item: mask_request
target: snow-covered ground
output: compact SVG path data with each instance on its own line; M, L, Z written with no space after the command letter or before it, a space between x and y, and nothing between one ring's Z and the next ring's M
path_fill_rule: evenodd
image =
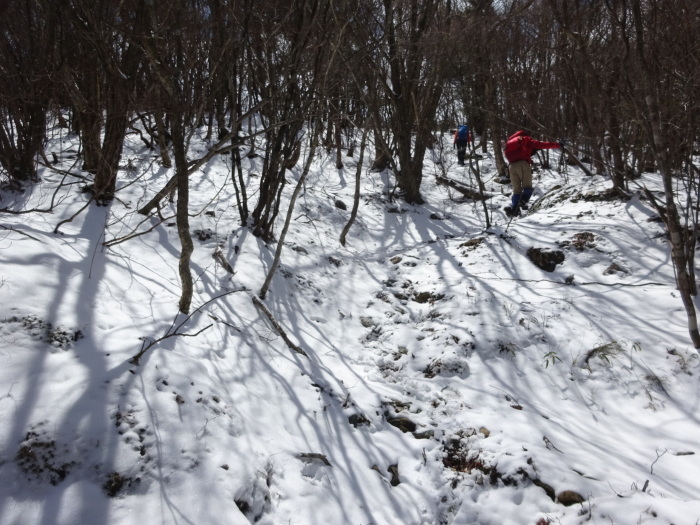
M462 201L460 193L436 182L437 173L472 186L469 168L457 166L450 149L444 167L426 161L422 191L427 203L418 208L390 198L390 175L363 170L360 212L343 248L338 239L353 206L355 160L347 158L344 171L334 168L334 155L318 158L301 195L266 305L286 334L306 355L293 351L252 299L263 284L275 251L240 226L227 158L218 157L192 178L193 273L197 281L192 315L179 315L178 240L171 204L164 207L165 223L135 213L163 185L168 173L135 141L126 152L118 197L109 207L91 206L54 234L52 230L86 203L79 179L46 168L41 183L21 194L3 192L0 208L47 210L53 197L59 203L51 213L0 214L0 521L1 525L50 524L483 524L696 524L700 518L700 361L689 340L663 228L646 200L604 200L608 179L586 176L576 168L539 170L532 213L509 224L501 209L507 203L489 156L479 161L493 224L487 231L481 203ZM76 164L73 136L49 143L65 170ZM553 272L538 268L527 254L539 250L558 263ZM245 159L244 169L254 188L260 159ZM659 191L659 176L647 173L639 183ZM212 256L219 250L233 269L233 276ZM190 157L201 155L207 144L196 144ZM289 173L288 198L299 172ZM136 231L146 232L123 242L113 242ZM149 346L137 365L131 358Z

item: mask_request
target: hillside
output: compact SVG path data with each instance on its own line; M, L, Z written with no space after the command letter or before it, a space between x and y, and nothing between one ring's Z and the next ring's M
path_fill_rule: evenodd
M165 221L135 213L163 185L167 172L135 137L126 152L116 200L108 207L91 206L52 233L87 202L77 174L75 137L66 136L47 145L60 162L40 171L42 182L21 192L3 192L1 207L33 213L0 215L0 361L0 521L3 525L99 523L230 524L551 524L614 523L692 524L700 520L700 409L700 360L689 341L684 310L676 291L665 231L638 187L659 191L659 176L647 173L630 188L636 196L627 202L607 198L608 180L560 165L538 171L532 212L509 223L501 209L507 203L490 155L478 161L485 180L493 226L487 230L482 206L436 180L437 175L474 187L468 167L459 167L450 149L445 165L426 162L422 191L427 203L417 208L392 198L390 174L363 171L359 214L344 248L338 240L353 205L355 160L346 158L344 170L335 169L333 157L319 156L300 196L266 305L277 326L253 302L271 264L276 245L266 245L239 224L228 157L217 157L191 179L193 270L196 280L193 314L179 315L178 240L172 203L162 209ZM245 176L253 183L260 169L255 158L244 160ZM543 269L531 262L537 251L555 267ZM200 140L189 153L199 157L207 146Z

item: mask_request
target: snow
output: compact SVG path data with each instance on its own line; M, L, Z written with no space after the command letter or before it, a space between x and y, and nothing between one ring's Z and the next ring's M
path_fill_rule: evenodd
M165 224L135 213L172 175L135 141L127 145L118 198L108 207L91 206L53 234L55 226L77 212L87 200L74 179L44 167L41 182L22 193L1 193L4 209L47 209L54 193L63 200L50 213L0 214L0 420L0 521L3 525L96 523L233 524L559 524L606 523L692 524L700 520L700 381L700 361L689 340L685 313L677 293L664 230L638 187L661 191L658 174L643 174L629 202L585 198L602 195L611 181L568 167L538 171L532 213L509 223L501 210L510 199L500 191L491 154L478 161L486 183L493 225L487 231L482 207L434 181L437 173L473 186L469 168L457 166L451 152L442 166L426 160L422 207L391 200L389 174L363 170L360 210L344 248L338 240L352 207L355 159L338 171L333 155L317 158L296 207L278 270L264 304L305 356L290 349L252 299L264 281L275 251L240 225L226 156L216 158L191 179L191 230L205 233L195 240L192 268L196 281L192 314L179 315L178 240L171 203L164 206ZM536 267L527 256L528 249L561 250L566 258L551 273ZM49 144L67 170L74 162L75 137L66 135ZM585 501L566 506L555 500L565 491L575 491ZM248 158L243 166L253 188L260 165ZM235 272L232 276L211 256L219 248ZM292 171L285 195L288 200L299 172ZM191 150L203 152L208 145L200 138ZM111 242L137 231L146 232L123 242ZM137 365L131 358L147 347Z

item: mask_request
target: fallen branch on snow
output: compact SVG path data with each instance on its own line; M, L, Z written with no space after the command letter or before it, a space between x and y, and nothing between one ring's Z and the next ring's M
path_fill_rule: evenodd
M458 182L448 178L440 176L436 176L436 180L439 184L443 184L448 186L456 190L461 193L467 198L472 200L479 201L485 200L490 198L494 195L487 194L481 195L478 190L472 189Z
M289 348L301 355L308 357L305 351L299 346L293 343L272 313L258 296L251 293L250 296L253 302L266 316L270 321L272 325L277 332L283 339Z
M140 358L152 347L160 342L173 337L195 337L213 326L213 324L210 324L197 332L192 334L180 332L178 330L198 312L208 304L222 297L235 293L248 290L244 288L241 288L224 293L214 297L205 302L188 315L173 329L174 321L172 326L165 335L148 343L147 345L145 340L143 341L141 350L129 360L129 363L136 366L140 366ZM214 317L211 317L215 320L219 320Z

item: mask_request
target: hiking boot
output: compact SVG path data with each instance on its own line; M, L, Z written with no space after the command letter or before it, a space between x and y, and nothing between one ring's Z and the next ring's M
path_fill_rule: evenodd
M511 206L507 206L503 209L508 217L516 217L520 216L520 209L518 208L513 209Z

